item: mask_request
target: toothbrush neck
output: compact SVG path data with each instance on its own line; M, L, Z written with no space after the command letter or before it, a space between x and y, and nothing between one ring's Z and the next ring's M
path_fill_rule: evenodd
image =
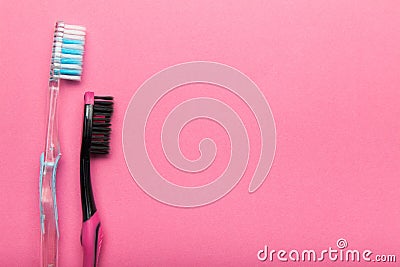
M59 90L59 85L58 81L49 81L49 97L47 115L48 113L47 122L46 142L45 147L45 162L55 162L56 158L61 154L60 149L58 134L57 111L57 106Z
M88 158L81 158L80 168L81 176L80 183L81 193L82 213L83 217L83 221L85 221L89 219L93 216L97 209L95 204L91 182L90 171L90 159Z
M96 207L94 199L92 187L91 183L90 166L90 147L92 131L92 127L93 105L85 105L84 114L85 114L84 119L83 126L82 143L80 161L80 178L81 198L83 221L90 219L96 211Z

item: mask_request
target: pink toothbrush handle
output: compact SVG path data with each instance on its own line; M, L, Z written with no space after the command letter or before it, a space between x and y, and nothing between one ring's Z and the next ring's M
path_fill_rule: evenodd
M81 236L81 242L83 249L83 267L94 267L98 266L99 256L103 238L103 235L99 217L96 211L95 214L88 220L83 223L82 231Z

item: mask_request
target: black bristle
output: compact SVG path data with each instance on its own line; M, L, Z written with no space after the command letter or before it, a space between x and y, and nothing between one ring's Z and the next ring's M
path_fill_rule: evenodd
M95 100L95 104L103 105L108 106L113 105L113 102L106 101L100 100Z
M94 99L107 100L112 100L115 99L111 96L94 96Z
M108 154L110 150L111 118L113 111L113 105L114 105L112 96L95 96L95 98L93 110L92 131L91 153L98 154Z
M95 102L95 106L94 109L96 110L103 111L101 110L108 111L113 110L113 106L112 105L108 105L98 104L98 106Z

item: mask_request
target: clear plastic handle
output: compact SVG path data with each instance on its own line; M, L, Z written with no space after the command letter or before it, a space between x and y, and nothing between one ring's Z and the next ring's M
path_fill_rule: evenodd
M57 267L58 257L58 242L59 238L58 217L56 199L56 174L58 162L61 156L58 136L57 113L57 101L59 89L59 80L51 80L49 83L49 99L48 108L47 129L45 150L41 157L40 179L39 183L40 205L41 235L41 240L40 255L41 267Z
M41 262L40 267L57 267L58 259L58 242L59 238L58 221L58 217L56 201L56 192L55 188L56 182L56 172L59 158L58 156L54 163L46 163L44 160L44 152L41 157L41 171L39 188L40 198L41 235L41 249L40 254Z

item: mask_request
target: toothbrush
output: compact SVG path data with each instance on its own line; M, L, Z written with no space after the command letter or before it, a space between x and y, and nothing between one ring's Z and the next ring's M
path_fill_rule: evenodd
M81 151L80 160L80 180L83 223L81 235L81 244L83 248L83 267L93 267L98 265L100 250L103 238L103 234L99 217L95 204L91 182L90 167L90 154L108 154L110 149L111 117L113 110L113 97L109 96L102 97L98 96L94 96L94 92L86 92L84 96L85 103Z
M58 261L58 243L59 237L58 216L56 200L56 171L61 155L58 135L57 114L57 102L59 90L60 79L73 80L78 81L81 79L82 65L82 58L84 49L85 35L85 28L80 26L70 25L66 24L59 20L55 25L50 71L49 86L49 100L48 107L47 128L45 149L40 158L40 176L39 185L41 234L40 267L57 267Z

